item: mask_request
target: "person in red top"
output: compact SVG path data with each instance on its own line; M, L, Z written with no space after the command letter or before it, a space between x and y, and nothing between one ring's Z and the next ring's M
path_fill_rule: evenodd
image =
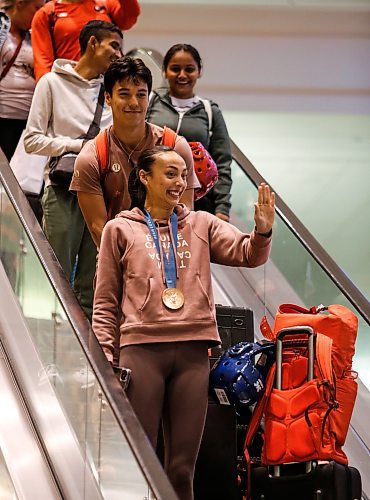
M34 71L37 82L42 75L50 71L54 60L58 58L78 61L80 57L79 34L84 25L91 20L101 20L114 23L122 30L129 30L136 22L141 10L138 0L83 0L79 1L69 0L51 0L44 5L33 18L32 27L32 43L34 55Z

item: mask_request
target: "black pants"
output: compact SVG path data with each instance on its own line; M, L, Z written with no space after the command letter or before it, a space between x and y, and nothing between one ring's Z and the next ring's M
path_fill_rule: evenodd
M132 369L132 377L127 392L128 398L152 445L156 449L159 427L162 418L164 435L165 470L180 500L193 500L193 480L196 461L203 432L207 409L208 397L209 364L207 346L207 342L199 341L157 343L125 346L121 349L120 366Z
M215 214L215 204L211 192L209 192L203 197L196 201L195 200L194 206L194 210L196 211L200 210Z
M26 125L27 121L25 120L9 119L0 117L0 146L9 162L12 157L14 153L20 137Z
M9 163L14 153L23 130L26 126L27 121L25 120L9 119L0 117L0 145ZM25 193L26 196L37 219L40 224L42 220L42 208L40 200L42 192L40 195Z

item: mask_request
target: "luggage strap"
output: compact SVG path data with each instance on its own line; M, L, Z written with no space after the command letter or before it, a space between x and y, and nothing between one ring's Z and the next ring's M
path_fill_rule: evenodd
M266 388L264 393L262 397L257 404L253 412L248 428L244 444L244 448L243 453L246 461L247 467L247 499L251 499L251 461L248 449L252 442L255 434L261 422L267 403L272 391L274 383L276 370L276 361L271 367L268 374L266 381Z
M332 365L332 349L333 339L324 334L317 333L316 338L316 358L321 375L323 379L329 381L330 385L334 386L333 372Z
M332 351L333 339L325 335L318 333L316 341L316 359L318 368L322 379L321 384L324 389L324 395L325 401L328 406L328 410L326 412L323 420L321 436L322 446L324 446L323 440L325 427L328 417L332 410L338 409L339 405L338 401L336 399L336 391L335 382L333 374L332 361Z
M327 307L321 304L317 306L312 306L312 307L308 309L298 305L294 304L281 304L279 307L279 313L289 314L290 313L312 314L317 314L328 309Z

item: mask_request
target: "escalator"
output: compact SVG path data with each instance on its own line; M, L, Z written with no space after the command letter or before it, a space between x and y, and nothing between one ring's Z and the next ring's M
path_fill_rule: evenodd
M35 441L33 447L38 449L47 487L54 490L55 498L88 499L100 498L138 500L155 498L169 500L176 497L131 408L100 349L60 267L29 207L4 157L0 151L0 257L0 295L1 299L0 322L1 358L0 375L3 365L9 384L5 384L6 377L0 378L2 393L16 393ZM270 262L261 268L244 270L212 265L215 301L226 305L249 306L255 311L256 325L265 313L271 322L278 305L283 302L293 302L309 306L320 303L341 303L353 309L360 319L355 367L360 374L359 393L346 447L351 463L360 469L363 479L364 498L370 497L370 433L367 424L370 412L369 344L366 340L369 333L370 314L368 302L308 232L281 199L277 196L277 219L274 229L274 241ZM243 203L233 206L232 222L244 231L253 228L253 205L257 192L256 187L263 179L233 143L233 189L241 190ZM22 475L12 464L19 461L18 454L9 447L1 436L7 435L6 427L0 425L0 476L10 489L14 487L14 498L32 498L25 495L20 484ZM158 66L155 53L141 49L139 57L150 58L152 72Z
M116 499L138 500L163 499L175 500L176 496L152 448L107 361L45 237L2 152L0 154L0 390L9 412L1 404L0 431L0 488L6 488L7 495L0 498L28 499L37 498L50 499L59 498L75 500ZM28 428L35 441L27 449L23 443L23 435L14 425L22 409L24 419L19 429ZM13 396L15 400L13 414L8 403ZM35 491L32 497L27 479ZM27 467L28 474L24 473L22 466Z

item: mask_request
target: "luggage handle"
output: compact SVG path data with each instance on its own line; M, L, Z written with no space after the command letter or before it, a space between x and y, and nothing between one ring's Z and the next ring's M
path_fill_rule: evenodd
M314 360L315 356L314 349L314 331L311 327L307 326L294 326L296 327L291 327L280 330L277 334L276 341L276 371L275 386L278 390L282 390L282 369L283 347L283 341L285 337L295 335L302 333L307 334L308 338L308 364L307 381L312 380L314 376Z
M302 333L307 334L308 340L308 357L307 378L308 382L314 378L314 362L315 358L314 345L315 334L313 329L309 326L302 326L289 327L281 330L277 333L276 340L276 365L275 386L278 390L282 390L282 372L283 350L283 342L284 338ZM280 466L273 466L273 477L280 477ZM311 472L313 465L313 461L306 462L306 473Z

